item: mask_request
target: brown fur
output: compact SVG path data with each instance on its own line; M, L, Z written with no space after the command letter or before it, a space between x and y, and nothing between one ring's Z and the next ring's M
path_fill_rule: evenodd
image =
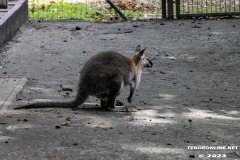
M116 98L120 93L125 85L130 85L130 94L128 98L130 104L132 97L135 90L139 84L143 67L152 67L152 63L149 59L144 53L145 48L142 51L140 46L137 47L133 55L132 59L126 57L116 52L112 51L107 51L99 53L90 58L84 65L80 73L80 81L78 87L77 96L73 101L61 102L39 102L31 104L16 108L14 109L43 108L74 108L84 103L88 96L95 96L101 100L101 105L104 109L109 110L113 110L115 106L115 102Z

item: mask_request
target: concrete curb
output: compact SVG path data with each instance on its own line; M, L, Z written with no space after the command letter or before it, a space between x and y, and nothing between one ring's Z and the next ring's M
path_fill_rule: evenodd
M0 110L3 111L3 110L7 110L8 107L14 99L15 99L17 95L22 89L24 87L28 80L25 78L23 78L19 80L16 86L10 93L7 97L3 104L0 106ZM9 86L8 89L9 90L11 90Z
M0 22L0 45L1 47L4 43L5 42L14 36L16 32L23 23L28 20L28 5L27 0L18 0L12 8L5 14L1 17Z

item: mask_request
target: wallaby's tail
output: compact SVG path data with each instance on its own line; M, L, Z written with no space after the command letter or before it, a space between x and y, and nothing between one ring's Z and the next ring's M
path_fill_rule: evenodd
M55 101L51 102L52 101L48 102L38 102L30 104L27 105L14 108L15 110L19 109L23 109L38 108L75 108L80 105L83 104L88 97L88 95L85 95L87 94L80 92L82 91L79 91L76 96L75 100L71 101L67 101L59 102Z

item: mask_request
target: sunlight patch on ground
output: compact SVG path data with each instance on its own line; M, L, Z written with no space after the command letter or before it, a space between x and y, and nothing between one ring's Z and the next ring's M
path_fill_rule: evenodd
M163 114L159 114L157 110L152 110L154 109L150 110L145 110L133 113L135 114L128 119L131 121L138 122L142 122L137 124L142 125L143 122L145 125L149 125L151 126L157 124L155 123L164 124L170 124L177 123L174 120L169 118L170 117L174 117L175 115L175 113L169 112Z
M238 111L232 111L220 110L220 111L230 115L234 115L239 116L240 114L240 112Z
M5 127L6 130L10 131L14 131L18 129L26 129L33 128L33 125L27 124L19 124L17 125L10 125Z
M114 126L114 124L112 124L112 120L111 122L107 117L107 119L103 117L95 115L86 117L85 116L84 120L82 115L75 115L76 119L77 117L76 121L82 122L82 124L90 128L109 128Z
M216 119L232 120L240 120L240 118L236 118L224 115L220 115L217 113L212 112L214 111L206 110L202 110L190 108L189 110L191 111L189 113L185 113L181 114L185 117L198 119L205 119L206 117L210 117Z
M176 155L174 154L183 154L186 152L182 149L166 148L167 147L162 148L164 147L151 147L153 146L145 147L140 146L135 148L134 149L134 150L145 154L154 154L152 153L159 154L164 154L168 153Z
M177 95L169 94L160 94L156 95L159 96L157 97L163 100L172 100L177 97L175 96Z
M13 140L14 140L14 138L9 136L1 136L0 134L0 143L2 141L6 141L10 139Z

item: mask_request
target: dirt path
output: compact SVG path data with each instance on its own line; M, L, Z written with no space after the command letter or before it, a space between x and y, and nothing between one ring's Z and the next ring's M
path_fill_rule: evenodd
M209 156L219 156L223 159L240 159L240 75L240 20L218 20L208 21L181 20L177 21L141 22L106 24L96 24L72 21L66 22L30 22L22 27L16 36L0 50L0 77L23 78L29 78L28 82L24 89L19 93L13 105L4 112L0 112L0 158L6 160L36 160L61 159L65 160L88 159L135 159L139 160L154 159L165 160L178 159L198 159L203 155L205 160ZM34 99L70 99L74 97L80 70L87 59L98 52L108 50L115 50L129 57L138 44L147 47L146 53L152 58L154 64L153 68L145 69L140 86L134 96L132 105L139 112L129 113L119 113L105 112L98 109L98 101L91 97L80 110L63 109L37 109L18 111L13 111L12 108ZM239 146L239 149L213 150L200 148L196 150L187 146ZM126 98L129 92L127 87L121 94L118 99L128 105ZM70 89L74 91L63 91L62 87Z

